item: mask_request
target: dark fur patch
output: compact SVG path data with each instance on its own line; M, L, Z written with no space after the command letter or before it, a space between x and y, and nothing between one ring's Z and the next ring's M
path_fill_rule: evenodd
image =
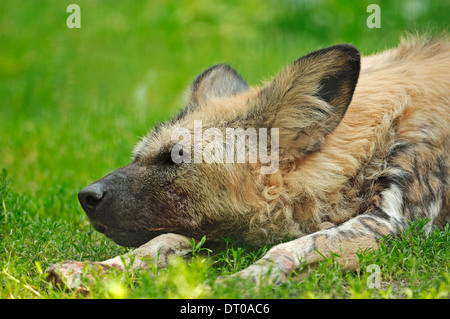
M349 105L351 101L357 82L360 71L360 55L358 50L351 45L338 45L313 52L305 56L306 59L313 58L316 56L325 55L332 51L336 51L340 54L336 56L337 60L336 63L341 63L343 68L341 72L324 78L320 81L320 89L315 95L334 106L336 102L336 98L344 104ZM349 62L343 63L341 62L346 60Z
M336 95L339 90L341 86L341 81L336 77L330 77L328 78L322 79L320 82L320 88L316 95L318 97L329 103L331 102Z
M379 207L375 207L377 208L371 210L367 215L369 216L373 216L380 219L388 221L392 218L381 209Z

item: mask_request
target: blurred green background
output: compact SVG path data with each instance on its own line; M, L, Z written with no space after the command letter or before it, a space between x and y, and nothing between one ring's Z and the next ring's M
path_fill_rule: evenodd
M274 75L281 67L312 50L339 43L352 43L365 55L396 45L403 32L447 29L450 4L449 0L429 1L343 1L333 0L311 1L277 0L216 1L208 0L185 1L149 0L118 1L84 0L57 1L39 0L0 1L0 169L5 168L12 179L11 187L15 192L28 194L35 199L30 210L53 218L68 218L73 214L83 215L77 203L76 194L79 189L109 172L128 163L134 145L156 122L167 119L183 106L185 92L192 79L206 68L217 63L230 63L253 86ZM379 4L381 11L381 29L369 29L366 24L367 6L372 3ZM68 29L66 8L72 2L81 7L81 29Z

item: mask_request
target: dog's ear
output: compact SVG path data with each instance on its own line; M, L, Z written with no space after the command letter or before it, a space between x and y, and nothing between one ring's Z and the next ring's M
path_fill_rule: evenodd
M243 92L248 89L248 85L236 71L227 65L223 64L212 66L196 77L191 86L190 99L191 104L197 104L210 98L217 98L235 95Z
M324 141L324 137L335 129L343 117L351 100L359 76L360 66L360 56L358 50L350 45L338 45L313 52L299 59L281 71L279 75L270 83L261 89L258 96L254 98L245 117L246 126L252 127L279 128L280 152L281 157L289 155L300 157L319 150Z

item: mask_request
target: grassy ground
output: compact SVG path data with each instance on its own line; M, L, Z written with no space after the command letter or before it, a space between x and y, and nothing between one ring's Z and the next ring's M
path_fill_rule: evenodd
M446 29L450 4L448 0L431 2L415 1L280 1L161 1L39 1L19 0L0 2L0 298L65 298L82 297L74 292L56 290L45 283L43 271L48 265L65 259L98 260L127 252L92 230L75 197L79 189L116 168L127 164L134 144L154 123L172 116L183 103L184 91L194 77L208 66L223 62L230 63L253 85L275 74L285 64L314 49L345 42L353 43L366 55L395 45L405 32ZM326 298L375 297L449 298L449 228L424 239L420 224L402 238L386 241L382 250L374 254L361 254L361 269L355 273L343 274L333 260L322 262L302 284L294 280L282 286L252 289L241 282L232 282L230 287L215 286L210 279L241 269L262 255L264 250L254 252L229 242L229 249L207 259L195 256L191 263L176 262L158 276L147 273L111 274L110 280L94 281L89 298L129 297L197 297ZM67 5L74 2L81 6L81 29L70 29L66 27ZM369 29L366 25L368 3L379 3L381 10L381 29ZM380 288L367 288L370 273L366 268L372 264L379 265L381 270Z

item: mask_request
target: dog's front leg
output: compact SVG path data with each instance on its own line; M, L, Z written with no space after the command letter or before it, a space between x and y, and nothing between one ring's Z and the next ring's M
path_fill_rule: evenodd
M47 269L48 276L47 280L57 285L67 286L70 288L77 288L80 284L80 279L86 267L92 267L91 271L96 272L100 277L112 269L123 271L132 267L132 269L149 269L153 266L159 269L166 267L171 256L187 256L192 250L189 238L181 235L169 233L161 235L153 239L129 253L109 259L105 261L98 262L86 261L88 262L72 261L67 261L53 265ZM89 272L85 275L92 277Z
M157 237L129 253L122 256L115 257L102 262L100 264L123 271L131 265L133 269L148 269L155 265L159 269L167 267L168 261L172 256L186 256L193 252L189 238L181 235L169 233L170 234L164 234Z
M378 246L378 239L389 234L394 234L404 228L405 220L400 216L390 216L374 212L364 214L356 217L336 227L320 231L276 246L269 250L267 254L257 262L233 276L252 280L257 284L265 283L270 284L276 284L284 282L292 272L296 271L302 263L306 266L314 264L321 260L335 256L343 267L348 270L354 270L358 264L358 257L356 253L369 249L376 249Z

